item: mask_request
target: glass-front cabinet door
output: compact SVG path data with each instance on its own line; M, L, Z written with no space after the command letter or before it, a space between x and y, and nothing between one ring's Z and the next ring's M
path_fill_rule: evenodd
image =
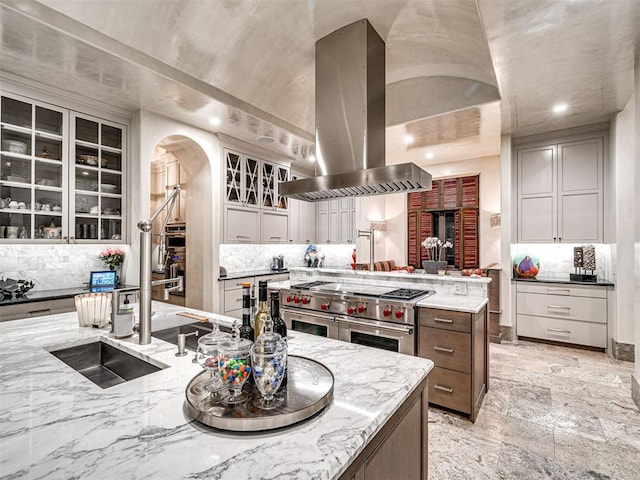
M72 112L71 119L71 160L74 166L70 170L70 177L74 190L70 200L71 210L71 238L77 241L118 241L123 239L123 222L124 214L123 193L125 185L124 176L124 166L125 162L123 146L126 140L125 126Z
M277 191L277 196L278 200L277 205L278 209L283 210L289 210L289 198L285 196L280 193L279 184L284 182L288 182L290 178L290 172L289 168L283 166L277 165L277 186L276 184Z
M68 123L68 110L14 95L3 93L0 97L0 241L27 241L66 242L68 230L66 212L68 206L66 165L67 154L66 131Z

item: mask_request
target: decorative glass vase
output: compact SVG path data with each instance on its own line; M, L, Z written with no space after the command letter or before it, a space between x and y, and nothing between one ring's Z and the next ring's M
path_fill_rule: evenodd
M430 274L438 274L438 270L446 270L447 265L447 261L441 261L427 260L422 262L423 267L425 271L425 273Z

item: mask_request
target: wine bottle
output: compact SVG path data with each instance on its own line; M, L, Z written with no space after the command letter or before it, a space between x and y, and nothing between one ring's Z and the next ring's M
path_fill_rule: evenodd
M279 292L271 292L270 305L270 312L273 323L273 331L281 336L286 345L287 343L287 329L286 324L280 315L279 300ZM280 388L281 390L287 383L287 378L288 372L286 367L285 372Z
M264 327L268 314L267 289L267 281L259 281L258 309L254 318L254 335L256 340L264 331Z
M240 337L247 339L251 341L255 341L255 333L253 328L251 325L251 283L242 283L242 325L240 328Z

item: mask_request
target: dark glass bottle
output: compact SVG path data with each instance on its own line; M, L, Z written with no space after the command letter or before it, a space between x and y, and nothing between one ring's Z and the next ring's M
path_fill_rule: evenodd
M264 330L264 326L268 315L267 286L267 281L259 281L258 304L258 310L255 316L254 321L254 335L256 340Z
M287 342L287 329L286 324L280 315L280 311L279 292L271 292L270 303L270 312L273 323L273 331L281 336L286 345ZM287 383L287 377L288 373L285 368L285 373L280 389L282 389Z
M253 328L251 325L251 283L243 283L242 288L242 325L240 328L240 337L247 339L251 341L255 341L255 333Z

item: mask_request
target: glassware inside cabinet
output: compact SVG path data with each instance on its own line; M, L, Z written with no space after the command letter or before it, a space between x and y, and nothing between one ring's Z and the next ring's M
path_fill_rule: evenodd
M60 140L48 138L41 135L36 135L35 142L35 156L44 159L61 162L62 156L62 141Z
M61 162L55 162L53 163L46 161L35 159L35 171L36 185L51 187L62 187L62 182L63 174Z
M5 239L23 239L30 238L31 232L30 226L31 218L30 214L11 213L0 209L0 238Z
M122 171L122 152L117 152L109 151L103 147L101 154L100 165L103 170L113 170L118 172Z
M100 209L98 196L94 194L84 193L76 193L75 200L75 212L78 214L91 215L95 215L99 214Z
M122 176L118 174L110 173L103 171L101 174L100 192L107 194L121 194L122 190L121 186Z
M33 205L33 210L37 212L53 212L50 214L62 215L62 208L63 204L62 199L62 190L54 190L38 189L35 193L35 201Z
M98 239L98 219L90 218L76 218L75 229L75 239Z
M121 227L121 220L109 218L109 219L103 217L101 221L101 239L112 240L119 240L122 238Z
M0 180L15 183L31 183L31 159L24 158L11 154L2 154L0 157Z
M89 192L98 192L98 170L90 168L76 165L75 174L75 189L77 190Z
M121 213L121 198L104 197L104 195L101 200L101 213L105 215L114 216L119 216Z

